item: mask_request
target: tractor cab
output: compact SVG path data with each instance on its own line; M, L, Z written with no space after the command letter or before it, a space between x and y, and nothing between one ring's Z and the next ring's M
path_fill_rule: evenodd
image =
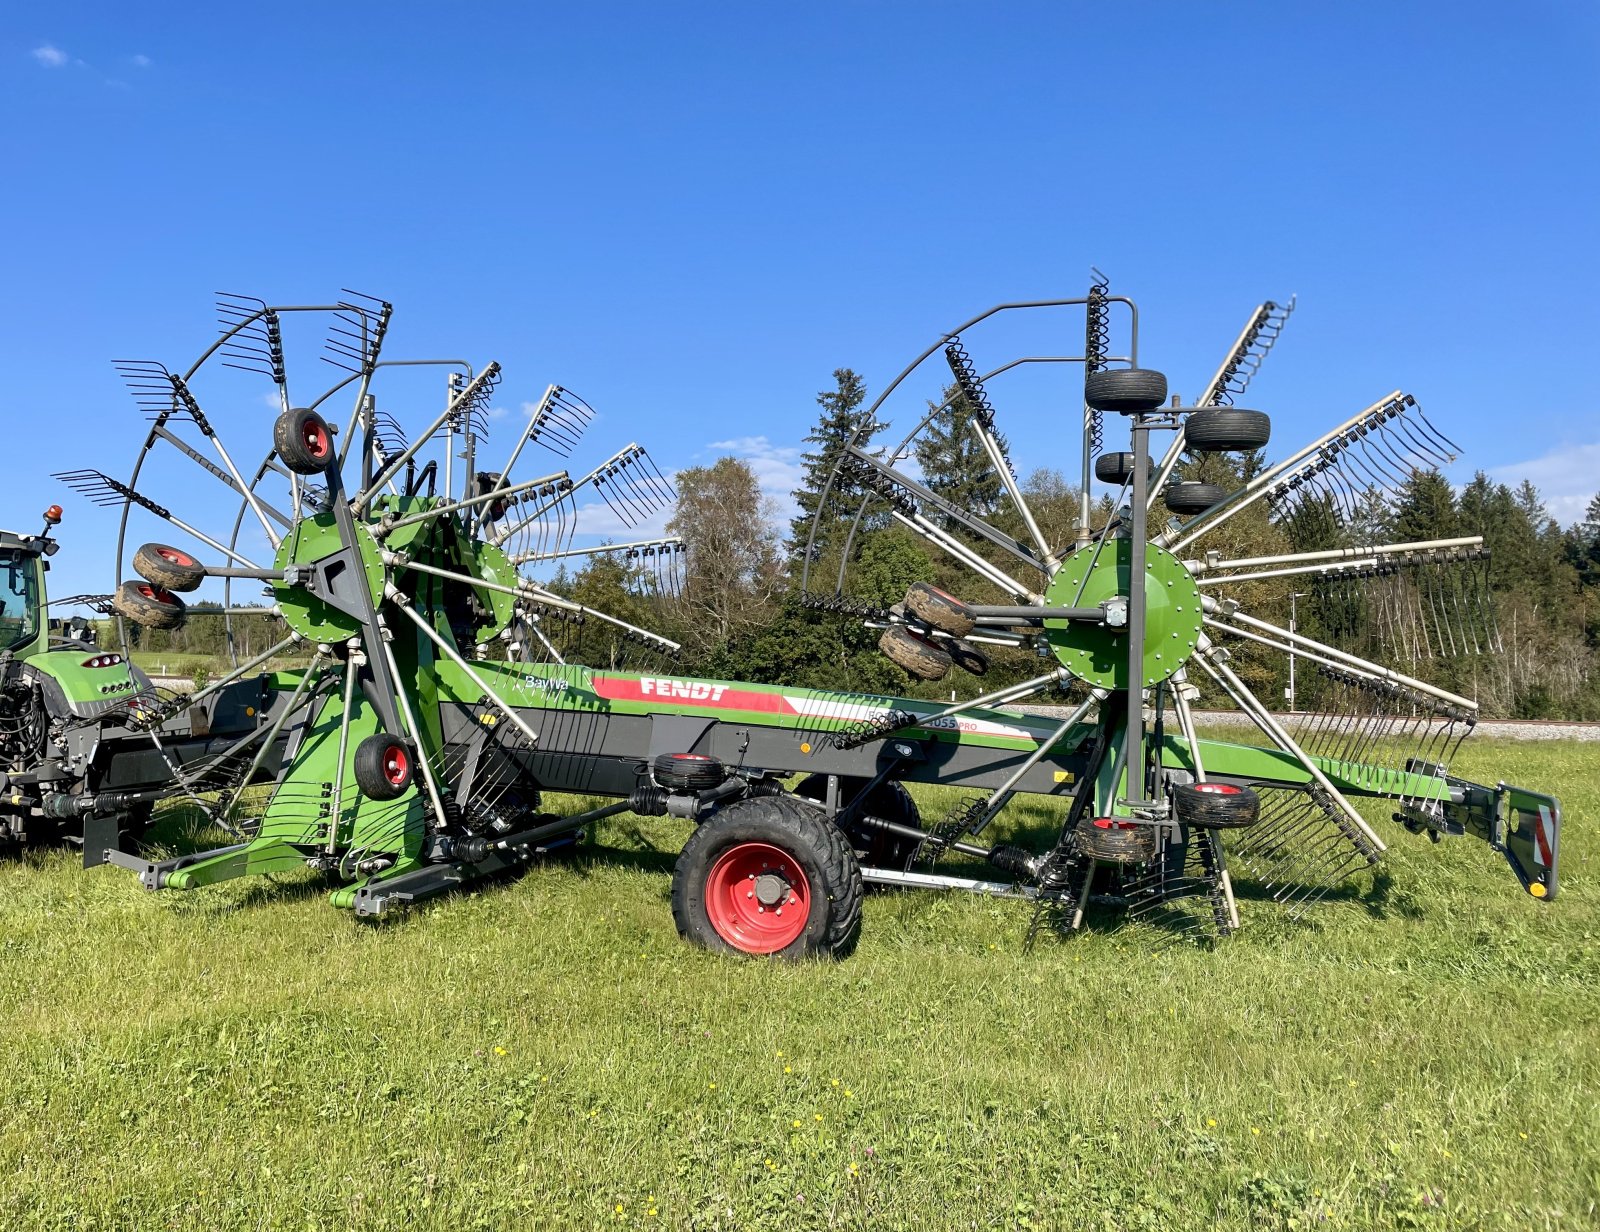
M30 536L0 530L0 652L14 659L24 658L48 648L48 623L45 617L45 590L43 574L47 566L45 559L58 549L58 543L49 537L50 530L61 520L60 506L51 506L45 515L45 527L39 534Z

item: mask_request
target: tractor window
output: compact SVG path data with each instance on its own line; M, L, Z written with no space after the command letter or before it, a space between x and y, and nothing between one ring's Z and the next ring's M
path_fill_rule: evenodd
M38 559L32 555L12 552L0 554L0 649L15 649L32 640L38 629L36 616Z

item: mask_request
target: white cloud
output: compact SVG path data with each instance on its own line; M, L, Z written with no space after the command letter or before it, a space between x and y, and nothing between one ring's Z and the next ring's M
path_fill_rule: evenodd
M1539 491L1551 516L1564 527L1570 526L1582 519L1586 506L1600 488L1600 441L1586 444L1565 445L1538 458L1492 468L1487 473L1493 478L1514 488L1525 479L1531 481Z
M60 68L66 66L70 61L68 54L51 44L46 44L32 50L31 55L42 66L48 68Z
M491 406L487 412L487 415L490 420L498 420L503 418L509 413L506 407L500 406Z
M620 542L627 542L660 538L666 535L666 526L674 513L671 507L658 511L629 525L617 511L603 501L595 501L579 506L575 536L578 546L592 546L594 536Z
M742 437L708 443L707 448L741 459L750 467L763 494L774 501L780 521L785 524L799 511L792 495L804 476L803 449L798 446L776 446L764 435Z
M135 54L129 58L132 65L139 68L147 68L151 66L152 62L150 58L143 54Z

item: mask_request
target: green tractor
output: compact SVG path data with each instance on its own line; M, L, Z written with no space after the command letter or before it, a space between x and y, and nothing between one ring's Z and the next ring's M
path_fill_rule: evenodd
M59 544L50 534L63 518L60 506L49 507L41 532L30 536L0 530L0 848L63 841L84 847L88 863L101 863L107 849L125 849L144 835L156 803L172 794L175 768L214 756L222 747L270 722L274 692L267 676L240 682L192 706L184 699L161 699L149 678L122 653L99 646L95 624L80 617L54 623L48 618L46 575ZM58 606L84 606L109 614L109 595L77 595L60 600Z

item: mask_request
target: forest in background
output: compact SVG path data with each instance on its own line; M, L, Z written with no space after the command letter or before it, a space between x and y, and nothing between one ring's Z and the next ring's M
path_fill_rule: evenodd
M877 651L878 632L853 615L821 609L815 597L832 594L846 552L844 594L862 608L887 609L913 581L930 581L972 602L1012 601L893 520L877 498L848 534L863 493L845 474L822 500L842 450L858 431L876 447L881 425L864 424L866 385L851 369L838 369L832 387L819 393L793 519L785 527L747 462L731 456L677 473L678 505L667 530L688 544L677 582L669 585L644 561L619 553L594 555L582 568L557 572L550 587L582 603L683 643L676 660L662 661L616 629L592 620L561 630L557 646L567 660L596 666L920 697L970 697L1044 669L1035 651L995 647L981 679L958 670L935 684L914 680ZM1531 482L1510 489L1479 472L1458 491L1436 470L1415 470L1395 493L1368 492L1354 514L1328 500L1303 500L1290 516L1274 517L1264 501L1234 519L1204 545L1238 558L1374 542L1409 542L1482 535L1489 559L1324 582L1299 578L1247 582L1223 591L1248 610L1285 625L1292 605L1300 633L1336 644L1478 701L1485 717L1600 720L1600 493L1577 524L1564 528L1552 518ZM972 409L957 395L915 442L912 455L923 485L1019 539L1023 529L992 462L967 428ZM1079 489L1060 472L1043 467L1018 478L1045 538L1060 549L1072 545L1078 517ZM227 650L223 622L200 607L181 631L138 631L140 650L221 655ZM1289 665L1283 654L1246 643L1234 646L1234 669L1274 708L1285 707ZM1215 483L1230 491L1271 463L1266 453L1185 457L1177 477ZM276 623L247 617L234 619L236 651L242 660L281 638ZM1323 693L1323 679L1302 660L1295 687L1298 709L1314 709ZM1105 487L1093 502L1097 528L1116 512ZM990 548L952 523L949 531L988 559ZM811 601L801 588L809 543ZM1203 693L1202 704L1226 706L1225 699Z

